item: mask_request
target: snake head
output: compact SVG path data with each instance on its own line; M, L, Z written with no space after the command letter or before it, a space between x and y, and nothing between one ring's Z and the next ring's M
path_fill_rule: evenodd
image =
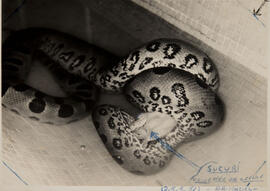
M144 146L146 146L149 141L153 141L150 137L151 131L154 131L158 133L160 137L165 137L176 125L176 121L172 118L169 116L165 114L154 112L150 112L148 113L144 113L140 114L137 118L130 126L131 132L136 134L138 138L138 139L142 140L143 147Z

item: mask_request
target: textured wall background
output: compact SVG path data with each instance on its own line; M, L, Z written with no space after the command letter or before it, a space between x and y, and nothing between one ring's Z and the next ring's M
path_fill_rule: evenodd
M94 43L120 56L124 55L134 48L151 39L165 37L178 38L187 40L204 50L215 62L220 73L221 83L219 94L226 106L226 116L223 126L215 133L206 138L180 146L177 150L200 165L213 159L224 165L229 165L241 162L241 172L238 177L252 175L266 158L266 97L267 87L266 74L267 64L265 60L266 54L267 24L265 27L249 13L248 9L258 8L261 1L245 0L162 0L132 0L133 2L125 0L101 0L97 1L75 0L38 0L28 0L16 14L3 24L4 39L13 30L29 27L49 27L72 34L89 42ZM20 176L29 185L131 185L135 186L186 185L195 184L188 179L196 172L181 160L175 157L168 168L156 175L144 177L134 175L125 171L113 161L100 140L92 123L90 117L76 123L65 126L46 126L19 117L3 109L2 118L2 160ZM3 18L7 17L22 1L3 0ZM17 177L7 173L1 180L4 185L15 184L24 185ZM264 22L268 13L267 6L262 9L263 16L259 18ZM116 97L112 101L127 107L126 103L120 103L121 97ZM257 186L265 185L265 182L251 184ZM108 102L108 97L104 96L101 101ZM262 173L266 174L266 169L262 168ZM85 149L81 149L81 145L85 145ZM235 184L246 185L240 182Z
M262 15L258 17L258 21L252 14L252 10L256 8L256 11L264 0L191 0L170 0L166 1L162 0L132 0L152 12L160 16L169 22L196 37L222 53L239 62L254 71L266 77L267 75L267 66L265 58L267 51L267 43L265 43L267 36L269 21L267 24L267 19L269 16L269 11L270 3L266 3L261 10Z

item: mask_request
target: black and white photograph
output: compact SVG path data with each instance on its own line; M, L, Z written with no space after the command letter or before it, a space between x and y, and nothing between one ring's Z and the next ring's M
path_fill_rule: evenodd
M37 190L39 186L58 187L57 190L147 190L170 191L267 191L267 157L269 156L267 144L267 91L269 52L269 26L270 0L14 0L2 0L1 88L2 92L1 143L1 190L8 191L17 188Z

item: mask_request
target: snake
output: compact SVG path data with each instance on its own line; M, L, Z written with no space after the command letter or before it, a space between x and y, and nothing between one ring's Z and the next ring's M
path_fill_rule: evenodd
M17 31L10 35L3 45L2 68L2 106L8 109L12 112L23 117L46 124L53 125L62 125L72 123L90 115L93 105L98 99L98 88L91 82L97 71L108 63L112 62L116 57L107 51L68 34L51 29L43 28L29 28ZM25 83L31 69L32 63L35 58L42 60L42 64L52 73L56 81L64 92L69 96L66 97L59 97L46 94L30 86Z
M177 39L159 39L151 41L135 49L117 62L114 55L94 45L85 42L68 34L48 29L32 28L19 31L9 37L5 42L3 46L2 73L3 77L2 106L19 115L42 123L59 125L71 123L77 121L86 116L91 115L93 123L103 143L114 160L122 167L132 173L140 175L146 175L155 173L167 167L173 155L172 149L176 149L182 142L203 137L213 132L221 124L224 114L224 106L217 94L219 83L219 77L218 72L213 62L208 55L196 47L184 41ZM62 89L67 91L68 97L55 97L42 92L25 84L25 80L29 73L32 64L31 62L35 56L44 57L44 64L55 76ZM116 93L122 93L130 103L141 110L140 116L134 116L120 106L112 104L103 104L93 107L99 98L100 90ZM152 131L156 131L158 136L154 139L149 136ZM165 118L163 125L156 122ZM174 121L173 125L169 125L169 121ZM165 147L164 142L171 148Z
M220 125L223 120L224 112L224 105L217 93L219 85L219 77L217 69L210 57L201 50L187 42L177 39L158 39L149 42L137 48L120 60L118 64L112 67L108 70L102 70L98 71L94 83L106 90L110 92L122 92L131 104L140 109L141 112L139 116L134 116L124 109L114 104L103 104L98 106L92 113L93 122L97 130L99 135L108 151L117 163L125 169L132 173L140 175L147 175L156 173L168 166L172 158L174 151L181 143L203 137L215 131ZM171 120L175 122L172 127L168 127ZM162 120L164 119L165 126L161 127ZM154 138L150 136L153 131L156 136ZM152 127L149 123L155 123Z

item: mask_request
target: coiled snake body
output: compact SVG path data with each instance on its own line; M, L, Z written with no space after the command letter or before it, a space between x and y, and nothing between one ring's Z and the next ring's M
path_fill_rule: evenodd
M91 82L95 76L96 72L108 62L111 62L116 58L107 52L93 45L91 45L69 35L56 31L48 29L31 28L16 32L7 39L3 46L3 52L2 67L4 94L2 100L3 106L8 108L15 113L39 122L50 124L64 124L73 122L78 120L85 116L89 115L93 104L97 98L97 88ZM31 68L33 58L35 56L43 58L45 64L54 75L56 80L62 88L69 96L65 98L54 97L45 94L33 88L28 86L24 83Z
M134 173L141 174L149 174L154 173L165 167L171 159L171 152L162 146L159 141L161 140L169 144L172 148L176 148L181 142L193 137L200 137L213 131L221 122L223 115L223 107L221 102L216 93L219 83L219 79L217 71L213 63L209 57L201 51L185 42L173 39L160 39L151 42L135 50L117 64L107 69L101 68L100 64L96 62L90 66L80 61L80 55L73 57L68 48L63 51L53 48L48 41L42 44L41 49L58 64L62 67L76 75L80 75L84 78L91 81L97 86L105 90L119 92L123 92L130 102L141 109L142 113L155 112L161 113L176 121L175 127L167 133L160 135L159 140L151 140L138 134L138 129L149 128L143 124L138 127L134 128L133 124L139 121L122 109L114 105L100 105L93 111L92 118L99 135L108 150L114 159L124 168ZM39 93L32 93L23 98L25 105L20 99L16 104L16 109L32 115L32 113L29 102L35 96L45 100ZM11 106L14 101L19 88L14 87L12 90L8 89L4 97ZM110 57L98 51L90 53L90 55L97 54L99 58ZM86 74L82 72L85 67L95 68ZM13 79L14 75L8 75L9 84L15 83ZM73 110L83 113L87 107L80 109L75 109L75 105ZM8 57L3 60L5 67L5 62L10 63L11 59ZM91 95L93 95L94 87L89 88L85 86L87 90L91 90ZM78 48L78 52L82 52L81 47L71 45ZM88 99L92 101L96 99L89 95ZM59 34L54 42L62 38ZM55 105L51 107L59 113L59 109L56 109ZM61 47L59 42L54 47ZM17 82L25 78L21 77ZM85 103L85 100L78 102ZM47 118L40 121L47 121ZM75 95L79 94L76 90ZM56 115L54 112L50 115ZM14 55L10 53L6 55Z
M222 103L215 93L219 85L219 79L217 71L213 63L209 57L201 51L194 47L180 40L164 39L160 39L151 42L135 50L108 71L101 71L97 74L96 83L103 88L112 91L123 91L126 95L128 100L137 106L144 112L157 112L166 114L177 121L177 125L168 133L159 139L165 142L175 149L181 142L193 137L199 137L207 134L214 130L217 125L221 122L223 114ZM93 120L101 138L115 160L126 169L132 172L140 174L150 174L158 171L164 167L169 161L171 157L171 152L161 145L160 141L154 140L147 140L147 145L143 144L145 138L141 138L131 127L135 119L126 112L112 105L101 105L93 114Z

